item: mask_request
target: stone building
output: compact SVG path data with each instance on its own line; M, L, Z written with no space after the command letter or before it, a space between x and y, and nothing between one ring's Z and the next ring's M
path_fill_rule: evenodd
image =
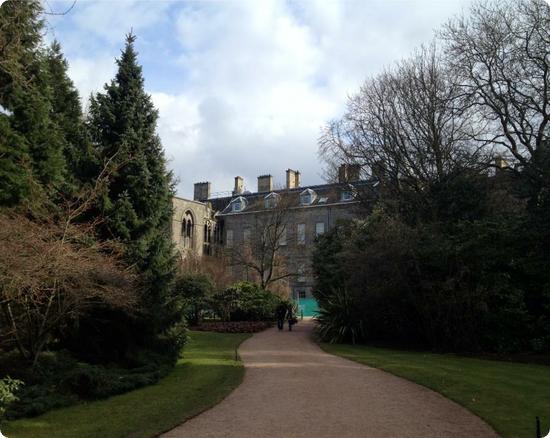
M295 298L311 298L313 283L311 271L311 255L316 238L334 226L339 220L352 218L357 214L359 205L357 194L371 183L359 180L359 167L344 165L339 168L339 182L303 187L300 181L300 172L290 169L286 171L286 187L275 189L272 175L262 175L258 177L256 193L244 191L244 179L236 176L233 191L218 197L211 195L211 184L207 182L196 183L194 187L194 200L174 198L173 236L175 244L183 257L189 253L214 256L222 252L235 254L238 248L243 248L268 225L279 221L283 224L277 237L277 257L284 262L281 268L286 271L285 282L291 295ZM230 260L235 279L258 280L247 266ZM283 272L276 272L280 276L285 276Z
M172 232L173 240L180 255L184 257L188 254L192 254L197 256L210 255L214 252L212 243L213 233L216 226L215 212L213 212L209 203L186 199L179 197L173 197L173 209Z

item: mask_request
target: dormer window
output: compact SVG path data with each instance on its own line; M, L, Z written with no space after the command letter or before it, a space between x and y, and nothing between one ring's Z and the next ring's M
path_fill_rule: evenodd
M309 189L309 188L300 193L300 204L303 205L310 205L315 201L316 197L316 193L313 190Z
M271 192L271 193L264 197L264 206L266 209L270 209L276 207L279 201L280 195L274 192Z
M350 201L354 199L354 194L352 190L345 190L341 192L341 201Z
M243 197L239 197L234 199L233 199L230 204L231 209L230 207L231 212L238 212L243 211L246 207L247 206L246 199Z

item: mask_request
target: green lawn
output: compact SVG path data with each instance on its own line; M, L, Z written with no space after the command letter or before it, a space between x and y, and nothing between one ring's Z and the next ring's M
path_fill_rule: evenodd
M544 437L550 428L550 366L515 363L460 357L455 355L423 353L378 348L367 346L337 345L321 344L325 351L384 370L430 388L459 403L482 418L504 437L535 437L535 417L540 416L542 424Z
M103 437L107 438L152 437L170 429L222 400L241 382L244 375L244 368L241 362L235 361L235 349L249 334L224 334L205 332L190 332L191 340L184 350L184 356L177 364L174 370L157 384L104 400L74 406L49 412L38 417L18 420L4 425L1 429L3 433L11 438L43 437L70 438Z

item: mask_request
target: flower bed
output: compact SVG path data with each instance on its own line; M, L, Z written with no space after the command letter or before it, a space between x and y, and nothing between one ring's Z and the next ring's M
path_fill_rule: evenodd
M214 322L202 322L197 326L192 328L192 330L217 332L222 333L254 333L265 330L273 325L271 322L261 321L243 321L225 322L218 321Z

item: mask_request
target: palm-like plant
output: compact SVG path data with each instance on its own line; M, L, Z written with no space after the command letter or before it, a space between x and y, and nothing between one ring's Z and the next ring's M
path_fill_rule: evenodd
M316 319L318 323L317 328L317 332L322 341L333 343L350 342L354 344L362 340L364 336L363 322L357 314L355 302L347 289L336 289L331 292L330 296L326 297L319 304L319 310Z

